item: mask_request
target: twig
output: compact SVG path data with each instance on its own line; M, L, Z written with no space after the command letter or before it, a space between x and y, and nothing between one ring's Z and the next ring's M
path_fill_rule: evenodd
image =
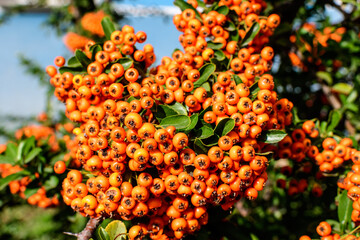
M64 234L72 236L77 237L78 240L89 240L92 236L93 233L97 227L100 223L100 218L90 218L86 225L86 226L82 231L78 233L64 232Z

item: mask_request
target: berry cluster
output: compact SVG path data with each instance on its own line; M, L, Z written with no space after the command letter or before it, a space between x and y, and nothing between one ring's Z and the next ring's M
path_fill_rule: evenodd
M272 129L282 129L292 122L292 103L286 99L277 99L272 75L264 73L271 69L274 53L272 47L264 47L273 31L280 22L280 16L258 17L264 6L264 2L220 1L220 6L225 5L232 14L210 11L200 14L196 9L197 1L188 1L189 5L181 14L174 16L174 24L181 32L180 41L186 52L177 49L171 57L163 57L160 66L147 70L156 59L151 44L144 45L143 50L138 49L136 43L144 43L147 35L143 32L135 32L132 27L126 26L111 33L110 40L100 45L90 40L83 51L76 51L75 58L87 68L82 73L74 75L67 70L64 57L57 57L54 61L60 72L53 66L47 67L47 72L51 78L50 82L55 88L55 96L66 105L66 117L81 125L74 129L76 146L76 158L84 170L70 170L62 185L64 202L83 215L94 217L108 217L129 220L136 224L129 231L129 239L141 239L148 235L153 239L164 237L180 239L185 234L195 232L208 221L207 208L214 205L227 210L243 196L255 200L267 180L268 157L258 154L268 145L259 140L261 132ZM157 106L167 106L174 111L174 106L186 111L186 116L201 116L197 123L213 130L223 120L230 119L235 125L221 136L214 135L216 141L211 144L203 154L196 150L195 138L193 130L177 129L169 124L162 126ZM245 44L238 39L244 39L258 25L259 34ZM66 170L65 162L58 162L55 166L55 172L63 174ZM74 66L74 58L68 61Z

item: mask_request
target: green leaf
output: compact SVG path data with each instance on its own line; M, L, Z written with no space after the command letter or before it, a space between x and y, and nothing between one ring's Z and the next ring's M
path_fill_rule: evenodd
M204 65L199 69L200 74L200 78L194 83L194 89L198 88L200 86L206 82L207 80L208 82L209 77L215 72L216 68L215 64L209 63Z
M29 174L29 172L24 170L13 174L9 175L8 176L4 178L0 178L0 191L4 189L11 181L19 180L23 178L24 176L28 176Z
M101 24L105 34L107 40L110 40L111 38L111 34L116 30L114 25L110 18L108 17L104 17L101 22Z
M195 15L196 19L197 19L202 22L202 19L200 13L191 5L183 0L175 0L174 3L175 6L177 6L183 11L187 9L191 9L195 11Z
M183 115L175 115L173 116L165 117L165 118L161 120L160 125L161 126L165 128L165 127L169 126L173 126L178 130L182 129L186 129L190 124L191 122L190 117Z
M237 30L238 29L234 29L237 31L230 31L230 35L229 38L230 36L230 41L234 41L238 42L240 38L239 34Z
M340 224L341 234L343 234L344 233L347 226L347 225L351 223L351 214L353 210L352 203L352 202L347 196L347 191L345 190L339 195L338 202L339 200L338 209L338 217Z
M235 126L235 120L231 118L224 118L218 123L214 130L214 133L221 137L226 135L227 134L231 131L232 131Z
M21 141L18 146L17 151L16 159L18 162L21 158L22 160L23 149L25 145L25 141Z
M260 27L259 23L255 22L246 33L240 44L240 47L244 47L248 45L256 36L259 32L260 31Z
M30 197L36 193L38 193L36 192L40 189L38 188L26 188L25 193L24 191L25 197L26 199Z
M229 8L227 6L223 5L223 6L218 7L214 10L221 14L226 15L229 13Z
M207 47L213 49L213 50L217 50L222 49L223 45L223 43L219 43L211 41L208 41L207 43Z
M121 58L116 61L116 63L120 63L124 68L124 70L126 70L130 68L133 64L133 60L129 58L125 57L123 58Z
M68 67L80 67L82 66L78 59L77 60L76 56L71 57L68 61L67 64Z
M202 126L201 128L196 130L196 138L201 139L205 139L213 135L214 135L214 130L210 127L206 126Z
M203 143L200 139L196 139L194 143L195 149L194 149L197 153L202 154L206 154L208 153L208 149Z
M266 131L263 131L260 136L259 139L261 142L272 144L280 142L283 139L287 136L287 133L285 131L279 130L270 130Z
M200 86L203 87L207 92L211 92L211 87L209 82L206 82Z
M91 46L89 50L90 50L91 54L91 61L95 61L95 57L97 52L102 51L102 48L99 44L95 44Z
M114 220L107 225L105 229L109 236L111 240L115 240L126 239L126 235L127 231L125 224L122 221L118 220Z
M232 74L231 76L233 80L234 82L235 80L236 85L241 84L239 83L243 83L243 82L240 77L236 74Z
M87 67L92 61L88 58L84 52L80 50L76 50L75 53L76 58L77 58L81 65L85 68L87 68Z
M320 79L324 81L329 85L332 85L333 81L330 73L322 71L318 71L317 73L316 71L316 76Z
M0 155L0 164L11 164L13 165L15 163L13 158L9 158L9 157L4 155Z
M332 88L333 91L347 95L349 95L353 88L354 87L349 84L345 83L339 83L335 84Z
M191 122L189 126L185 129L185 131L189 131L193 130L196 126L197 122L198 124L199 114L193 114L190 118Z
M230 32L234 32L232 31L236 32L234 31L239 32L235 30L237 30L237 29L234 23L230 21L227 21L225 24L224 29L225 29Z
M13 143L8 143L7 146L5 153L6 156L12 159L14 159L15 162L17 155L17 146Z
M35 137L33 136L30 137L25 140L25 145L23 151L23 155L27 155L31 149L35 147Z
M31 150L29 154L25 157L25 161L24 159L25 164L28 163L34 159L42 150L41 148L35 148Z
M219 61L221 61L225 59L226 57L224 52L220 50L214 50L214 57Z
M66 72L72 73L73 75L85 73L87 71L84 68L80 67L70 67L64 66L59 68L59 72L62 74Z
M340 122L342 118L342 115L340 111L338 110L332 110L329 115L327 130L327 132L330 132L334 130Z
M186 110L185 106L178 102L173 103L175 104L167 105L167 106L177 113L179 115L188 115L188 111Z
M103 240L111 240L109 235L106 230L102 227L100 227L102 226L98 227L97 231L96 231L98 239Z
M351 103L355 101L358 97L358 92L354 89L349 95L346 100L347 103Z
M51 175L50 178L45 181L44 184L45 189L48 191L57 187L59 183L59 178L57 176L53 175Z

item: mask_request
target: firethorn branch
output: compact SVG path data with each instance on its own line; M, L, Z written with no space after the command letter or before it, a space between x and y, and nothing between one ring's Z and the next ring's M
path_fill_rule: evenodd
M64 234L72 236L77 237L78 240L86 240L90 239L92 235L100 223L101 218L90 218L85 227L82 231L78 233L64 232Z

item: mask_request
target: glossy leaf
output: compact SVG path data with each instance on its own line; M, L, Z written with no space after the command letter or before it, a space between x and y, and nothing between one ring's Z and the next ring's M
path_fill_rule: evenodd
M36 194L39 189L40 188L26 188L25 193L24 191L25 197L26 199L35 194Z
M229 8L227 6L223 5L224 6L221 6L215 9L215 11L216 11L221 14L226 15L229 13Z
M87 67L92 61L86 56L84 52L80 50L76 50L75 53L76 58L77 58L81 65L82 66L85 68L87 68Z
M261 141L265 143L274 144L279 142L287 136L287 134L285 131L279 130L270 130L266 131L263 131L260 136L259 139Z
M185 129L185 131L189 131L193 130L196 126L198 122L199 118L199 114L193 114L190 118L191 122L189 126Z
M344 233L345 229L346 229L347 225L351 223L351 214L353 209L352 202L347 196L347 191L345 190L339 195L338 202L339 200L338 207L338 217L340 224L341 233Z
M233 81L235 81L236 85L241 84L239 83L243 83L243 82L240 77L236 74L232 74L234 75L231 75Z
M208 81L209 77L215 72L216 68L215 64L209 63L204 65L199 69L200 74L200 78L194 83L194 88L196 88L200 86L207 81Z
M326 82L327 84L332 85L333 81L333 80L330 73L322 71L318 71L317 73L316 71L316 76L320 79Z
M69 67L80 67L82 66L78 59L74 56L72 57L68 60L67 65Z
M71 67L63 66L65 67L60 67L59 70L60 73L62 74L66 72L72 73L73 75L85 73L87 71L81 67Z
M25 145L23 150L23 154L26 155L31 151L31 149L35 147L35 137L33 136L30 137L25 140Z
M213 49L213 50L217 50L222 49L223 45L223 43L217 43L212 41L208 41L207 43L207 47Z
M123 58L121 58L116 61L116 63L120 63L124 68L124 70L126 70L130 68L133 64L133 60L129 58L125 57Z
M111 240L109 235L105 229L103 227L99 226L96 232L99 239L102 240Z
M240 44L240 47L244 47L246 46L256 37L260 30L260 26L259 23L255 22L249 29L246 33L246 34L242 40Z
M230 132L235 126L235 120L231 118L224 118L226 119L222 119L217 125L214 130L214 133L221 137L224 136Z
M191 9L194 10L195 14L195 16L198 20L202 22L202 19L200 14L192 5L188 3L183 0L175 0L174 3L175 6L177 6L183 11L187 9Z
M227 21L225 24L224 29L225 29L230 32L234 32L233 31L235 32L237 29L234 23L230 21Z
M25 157L24 162L25 164L28 163L34 159L42 150L41 148L35 148L31 150L30 153L26 156Z
M332 88L332 91L339 93L346 94L344 95L349 95L353 88L354 87L349 84L345 83L339 83L335 84Z
M338 110L334 110L330 113L328 121L327 132L330 132L334 130L340 122L342 118L342 115L340 111Z
M209 137L213 135L214 135L214 130L210 127L206 126L202 126L201 128L196 130L196 135L198 139L204 139Z
M177 113L179 115L187 115L188 113L188 112L185 107L185 106L178 102L173 103L175 104L167 105L167 106Z
M114 220L107 225L105 229L109 236L111 240L115 240L126 239L126 235L127 231L125 224L122 221L118 220Z
M53 189L57 187L59 183L59 178L56 176L52 175L51 177L44 182L44 186L47 191Z
M165 127L170 126L174 126L177 130L181 129L185 129L189 126L191 122L190 117L183 115L177 115L173 116L166 117L160 121L160 126Z
M8 177L2 178L0 178L0 191L4 189L11 181L19 180L23 178L24 176L28 176L30 172L23 170L7 176Z
M204 145L200 139L196 139L194 143L195 148L194 150L199 154L207 154L208 152L208 148Z
M90 47L91 57L91 61L95 61L95 57L97 52L102 51L102 47L98 44L96 44Z
M220 50L214 50L214 57L219 61L221 61L225 59L226 57L224 52Z
M110 40L111 38L111 34L116 30L114 25L110 18L108 17L104 17L101 22L101 24L105 34L107 40Z

